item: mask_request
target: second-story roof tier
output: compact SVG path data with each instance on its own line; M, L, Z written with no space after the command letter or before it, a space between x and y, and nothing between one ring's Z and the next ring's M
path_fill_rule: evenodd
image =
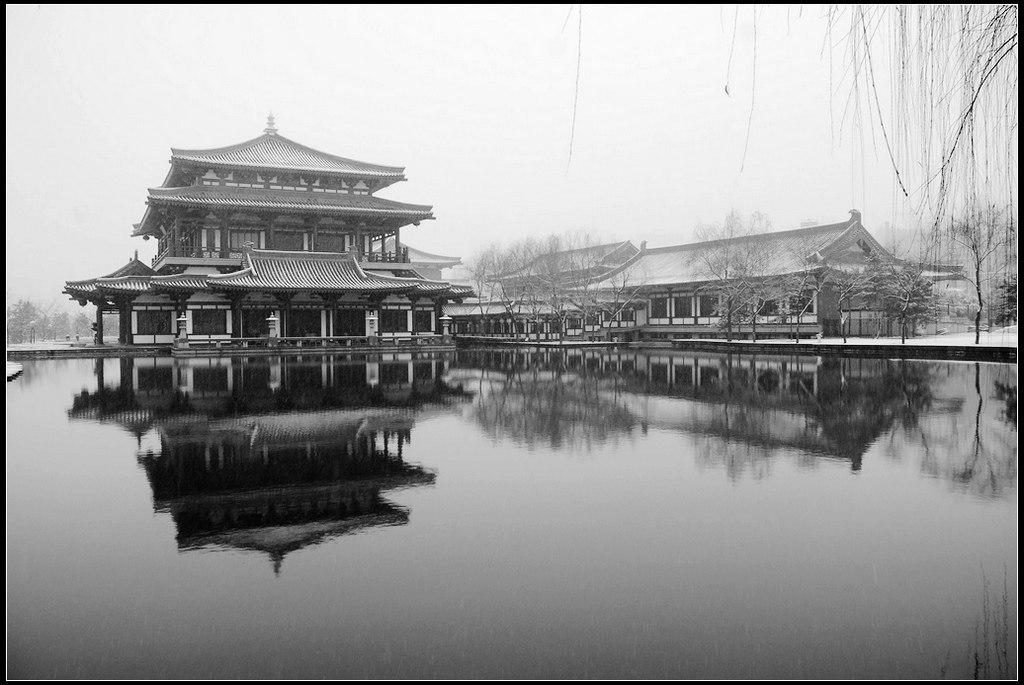
M194 185L181 188L154 188L149 190L148 207L142 221L135 228L133 235L161 237L168 228L164 225L178 208L197 210L289 214L305 216L335 217L347 220L385 224L392 228L432 219L432 206L403 203L367 195L331 195L311 192L281 191L247 188L215 188ZM161 210L172 210L165 214Z

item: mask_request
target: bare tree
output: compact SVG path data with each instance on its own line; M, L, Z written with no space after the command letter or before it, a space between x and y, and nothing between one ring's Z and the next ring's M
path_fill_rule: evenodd
M500 245L492 243L472 256L467 263L471 284L477 296L476 302L481 322L489 315L493 303L500 302L504 305L503 294L500 281L494 276L501 270L499 265L505 257L503 249Z
M550 324L559 339L564 339L570 319L580 318L584 334L588 325L600 324L599 316L610 291L615 293L616 303L627 294L636 295L629 288L629 272L619 273L614 281L608 281L608 277L637 251L626 243L600 245L588 232L578 231L548 236L542 239L530 238L504 246L493 246L473 259L470 269L480 289L491 301L499 299L508 313L517 320L525 319L533 324L535 337L539 338L544 324Z
M987 299L997 276L993 265L994 258L1008 248L1012 248L1015 253L1016 222L1009 208L1002 208L990 205L965 213L951 222L950 234L955 243L962 247L969 261L970 273L965 274L966 278L974 287L977 300L977 310L975 314L975 345L980 343L981 322ZM1012 260L1015 269L1016 258Z
M603 318L609 322L609 327L616 321L621 321L624 313L633 309L633 305L641 299L642 288L646 281L644 273L638 266L635 260L631 260L605 276L596 286L596 302Z
M804 254L792 254L794 262L805 265L797 271L778 277L780 313L784 315L794 341L799 342L799 329L804 317L815 303L818 297L832 281L830 270L819 264L813 263Z
M76 340L83 336L87 336L91 334L91 330L92 320L82 312L78 312L72 319L72 331L76 338Z
M560 238L563 250L559 255L560 268L559 283L569 312L580 319L581 331L585 338L588 331L600 330L602 314L614 316L637 297L635 282L636 270L629 267L629 260L636 255L636 249L626 242L600 244L590 233L578 231L565 234Z
M698 252L697 258L705 281L699 290L717 295L719 299L717 314L720 318L720 325L725 328L728 341L733 338L733 323L748 315L755 318L758 308L757 301L767 295L768 283L763 282L768 263L757 250L761 245L756 245L749 239L752 235L770 232L771 223L768 217L758 212L754 213L746 224L737 212L730 212L722 225L699 225L696 232L699 241L706 243Z
M869 269L870 283L867 294L872 297L886 316L897 321L900 327L902 344L906 341L908 326L919 322L932 320L935 314L932 273L936 267L937 240L935 234L922 232L918 233L918 240L903 250L899 244L893 244L890 257L875 255L869 256Z
M536 242L533 257L524 267L519 283L527 297L527 306L533 315L536 336L539 338L541 328L546 320L557 325L557 334L560 340L564 335L567 319L571 309L569 289L575 276L573 272L574 265L571 258L572 240L570 236L552 235Z
M741 248L744 254L742 261L743 269L737 276L744 285L744 296L741 303L741 310L750 319L752 340L756 342L758 321L763 318L778 317L780 313L780 306L788 294L789 279L784 275L779 273L779 265L785 257L778 243L772 241L747 240L742 243ZM755 214L748 228L751 234L766 232L770 224L759 214Z
M498 302L513 329L512 333L517 336L525 332L520 327L525 316L534 321L538 319L536 285L524 277L529 265L533 262L540 250L538 241L531 237L505 245L492 244L470 259L469 268L474 285L478 288L478 305L482 318L489 313L489 306Z
M867 297L872 290L872 273L866 269L857 269L847 265L829 270L827 278L836 295L840 312L840 330L844 343L847 342L854 303Z

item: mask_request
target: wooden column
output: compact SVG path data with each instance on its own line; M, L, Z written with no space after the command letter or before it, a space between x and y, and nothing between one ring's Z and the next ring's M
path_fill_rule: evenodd
M274 228L275 217L273 215L269 215L264 218L266 235L266 249L276 249L276 242Z
M444 298L439 298L434 301L433 333L440 334L444 332L441 325L441 318L443 315L443 307L446 301ZM452 321L451 332L454 333L454 321Z
M230 312L232 325L232 338L242 338L242 324L241 301L245 294L232 294L229 299L231 306Z
M327 298L329 309L328 332L329 337L335 337L338 335L337 331L338 305L339 297L336 295L331 295Z
M291 303L294 295L290 293L283 293L278 295L278 298L281 302L281 320L279 323L279 337L290 337L290 325Z
M181 219L180 215L176 214L173 221L173 230L172 249L169 256L175 257L180 256L183 254L181 243Z
M394 231L395 257L395 262L401 261L401 256L402 250L400 244L400 229L396 227Z
M230 241L229 218L229 213L223 212L217 215L220 225L219 229L220 239L220 257L227 258L230 253Z
M120 344L128 344L133 340L131 326L131 299L126 298L118 302L119 326L119 334L118 339Z
M103 306L102 302L97 302L96 319L96 345L103 345Z

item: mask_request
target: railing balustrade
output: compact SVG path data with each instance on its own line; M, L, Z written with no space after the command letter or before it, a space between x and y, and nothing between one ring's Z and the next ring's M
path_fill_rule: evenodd
M164 247L153 259L151 263L154 267L160 262L168 258L197 259L228 259L242 261L245 252L238 248L215 249L191 246ZM359 257L361 261L379 263L409 263L409 257L408 248L404 248L398 251L376 252L363 253Z
M404 248L396 252L392 251L378 252L371 252L363 255L363 260L369 262L392 263L409 263L408 248Z
M160 261L170 258L209 259L227 259L241 261L244 256L243 251L237 248L223 249L218 250L208 248L185 246L163 248L152 260L152 265L156 266Z
M433 334L411 334L403 336L390 337L372 336L280 336L271 338L266 336L217 339L198 339L191 337L186 340L189 348L201 347L207 348L239 349L276 347L281 348L323 348L383 346L391 345L404 346L435 346L445 344L444 336Z

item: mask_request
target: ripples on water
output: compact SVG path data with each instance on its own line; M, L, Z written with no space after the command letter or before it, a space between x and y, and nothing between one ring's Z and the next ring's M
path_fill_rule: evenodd
M1012 365L638 352L513 353L502 349L433 356L69 360L26 362L24 375L8 385L8 674L12 677L801 678L923 678L1016 675L1016 367Z

